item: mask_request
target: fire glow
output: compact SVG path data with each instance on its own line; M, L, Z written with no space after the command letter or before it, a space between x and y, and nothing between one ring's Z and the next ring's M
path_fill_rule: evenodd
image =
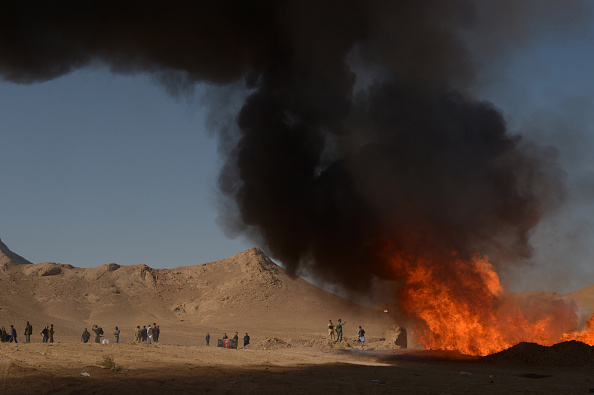
M594 346L594 332L589 331L594 325L594 315L587 323L589 328L581 332L576 332L578 317L574 303L559 300L543 302L526 308L511 294L505 293L497 275L487 257L475 256L467 260L451 252L445 265L443 259L429 256L409 258L395 257L391 258L391 266L404 280L398 293L404 312L416 322L413 332L413 339L426 349L443 350L455 350L468 355L487 355L501 351L521 342L532 342L547 346L569 340L577 340Z

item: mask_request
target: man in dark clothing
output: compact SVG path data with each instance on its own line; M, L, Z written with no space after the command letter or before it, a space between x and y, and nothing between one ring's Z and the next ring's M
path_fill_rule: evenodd
M44 343L47 343L49 338L49 330L47 326L41 331L42 338L42 342Z
M30 337L32 334L33 328L32 330L32 325L28 322L27 321L25 331L26 343L30 343Z
M16 330L13 325L10 325L11 331L10 329L11 334L9 340L9 342L12 342L17 343L17 334Z
M208 332L206 335L206 346L209 346L210 339L210 335Z
M146 342L148 338L148 333L146 327L147 326L143 326L143 329L141 331L141 340L144 342Z
M54 329L53 324L51 324L49 330L48 335L49 333L49 342L51 343L55 342L54 341L53 337L55 332Z
M154 342L158 342L159 338L160 330L159 326L155 325L157 324L155 322L153 325L153 340Z
M87 328L85 328L81 336L81 340L83 343L87 343L89 340L91 336L90 332L88 332Z
M250 337L247 332L243 338L244 346L245 347L249 344L250 340Z

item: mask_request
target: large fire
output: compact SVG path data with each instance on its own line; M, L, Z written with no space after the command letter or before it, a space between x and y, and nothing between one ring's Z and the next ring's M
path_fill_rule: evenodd
M470 259L462 258L451 252L448 257L435 258L431 256L409 257L391 256L391 266L404 281L400 289L399 294L404 312L417 323L412 333L414 340L428 349L454 350L471 355L485 355L501 351L520 342L533 342L549 346L565 340L578 340L594 346L594 331L575 332L578 320L575 304L560 300L541 302L524 307L520 300L504 292L498 276L486 257L476 256ZM588 328L594 327L594 317L588 321Z

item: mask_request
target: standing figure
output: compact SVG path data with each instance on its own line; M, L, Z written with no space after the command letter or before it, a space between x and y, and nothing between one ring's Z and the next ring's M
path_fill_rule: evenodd
M159 340L160 330L160 327L155 324L157 323L153 323L153 340L156 344Z
M91 336L92 335L88 332L87 328L85 328L81 336L81 340L83 343L87 343L89 340Z
M138 325L135 330L135 342L141 343L141 330L139 325Z
M147 340L148 344L150 344L152 343L153 335L153 328L149 323L149 326L147 330Z
M208 332L206 335L206 346L209 346L210 339L210 335Z
M54 329L53 324L51 324L49 330L49 342L51 343L55 342L54 341L53 337L55 332Z
M45 326L43 330L41 332L42 337L42 341L43 343L47 343L49 338L49 330L47 326Z
M1 329L0 336L0 340L3 342L7 342L8 340L9 335L8 335L4 326L2 326Z
M146 342L148 337L147 332L146 326L143 326L142 330L141 331L141 336L142 342Z
M346 324L346 320L343 324L341 321L341 319L338 319L338 321L335 327L337 339L336 340L337 342L341 342L342 340L343 335L342 326Z
M97 343L101 343L101 337L104 333L103 329L102 328L97 326L98 325L93 325L92 330L95 334L94 342Z
M32 334L33 328L32 330L32 325L27 321L26 325L25 332L26 343L30 343L30 338Z
M335 340L334 331L334 326L331 320L329 320L328 327L328 332L330 339L331 340Z
M9 342L13 342L14 340L14 343L18 343L17 340L17 334L16 330L13 325L10 325L11 330L10 331L11 335L10 336Z
M358 336L358 340L360 343L364 343L365 341L365 331L360 325L359 328L357 335Z
M118 327L116 325L114 334L115 342L115 343L119 343L119 341L120 331Z
M248 344L249 346L250 338L250 337L247 332L243 338L243 342L244 342L243 346L246 347Z

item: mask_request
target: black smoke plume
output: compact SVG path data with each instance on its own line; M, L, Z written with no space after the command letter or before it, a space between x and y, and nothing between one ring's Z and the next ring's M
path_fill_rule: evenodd
M481 65L542 30L572 22L578 6L546 1L517 2L336 0L233 0L160 3L120 1L3 1L0 5L0 74L7 80L22 84L44 81L92 64L107 64L115 73L155 73L174 91L201 81L222 85L242 81L251 91L237 117L238 134L234 144L222 146L228 157L219 181L223 197L234 203L226 226L242 231L264 244L269 253L293 272L304 266L325 280L339 283L351 289L366 290L374 277L392 278L396 275L385 266L384 254L391 251L413 257L428 248L450 250L467 256L477 252L490 255L497 264L530 255L529 234L542 216L562 199L563 179L553 151L508 134L504 118L493 105L471 97Z

